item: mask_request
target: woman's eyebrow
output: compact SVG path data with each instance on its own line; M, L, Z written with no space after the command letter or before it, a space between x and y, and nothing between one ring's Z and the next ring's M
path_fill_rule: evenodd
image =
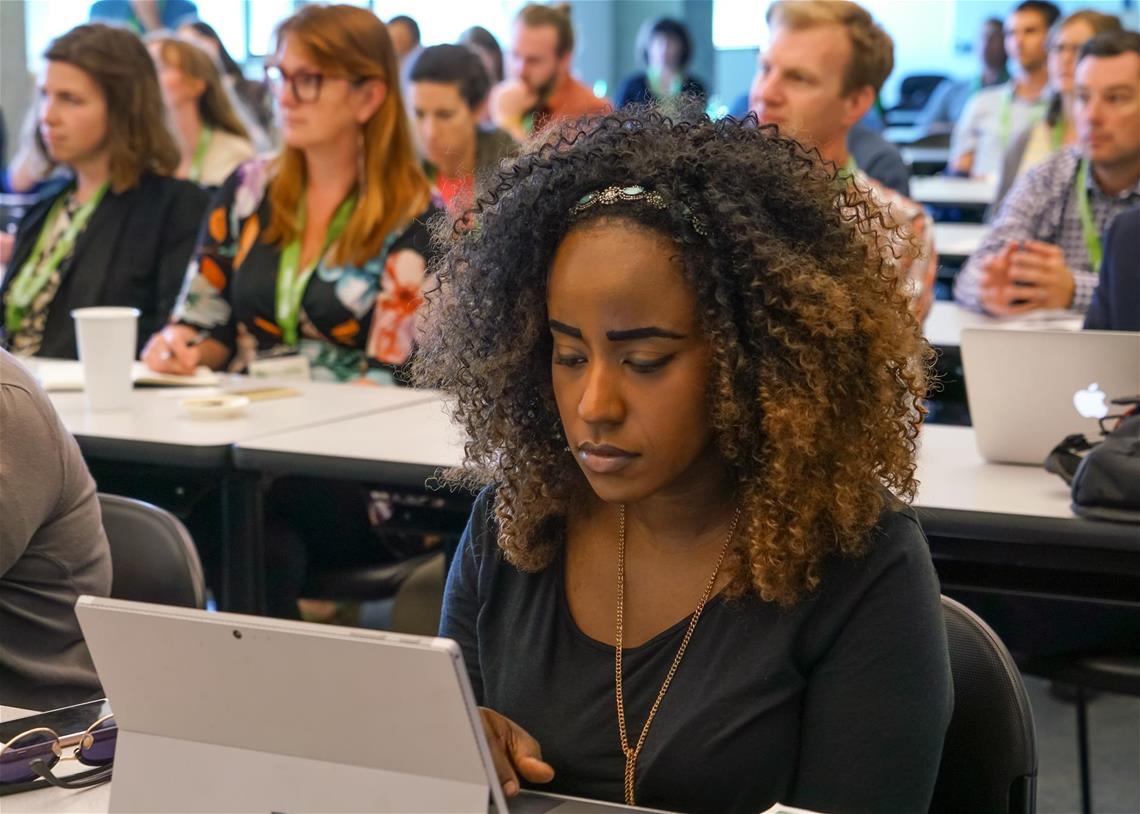
M615 342L649 338L686 339L685 335L654 326L617 331L607 331L606 335L608 339Z
M549 320L549 326L551 330L568 335L573 338L580 339L582 338L581 330L572 326L553 320Z

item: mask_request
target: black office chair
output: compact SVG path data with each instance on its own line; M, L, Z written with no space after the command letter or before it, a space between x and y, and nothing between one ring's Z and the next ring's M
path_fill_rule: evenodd
M1106 692L1140 697L1140 656L1110 656L1088 657L1058 656L1032 659L1022 662L1022 668L1026 673L1043 677L1059 684L1071 686L1075 691L1079 764L1082 806L1082 814L1092 814L1093 809L1087 714L1087 705L1090 692Z
M100 493L99 498L103 525L110 544L113 573L111 596L116 598L203 609L206 605L205 581L195 545L184 525L171 513L154 505L130 498Z
M954 685L954 710L944 743L940 769L930 810L931 814L1034 814L1036 807L1037 750L1034 724L1027 693L1016 664L1000 639L982 619L960 603L943 596L942 603Z
M943 74L912 74L903 78L900 83L898 104L884 111L885 119L888 124L896 124L903 125L913 123L913 117L923 110L937 86L949 78Z

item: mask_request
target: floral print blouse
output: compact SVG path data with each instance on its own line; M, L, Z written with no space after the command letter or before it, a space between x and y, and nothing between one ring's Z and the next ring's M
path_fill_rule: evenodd
M195 327L234 350L229 370L243 372L254 359L298 352L308 360L312 379L344 382L364 377L380 383L393 383L392 371L407 361L412 351L418 307L422 304L431 246L427 220L438 209L435 201L401 233L391 235L378 254L361 265L332 265L323 257L304 290L299 319L299 347L288 347L276 322L276 286L281 247L262 241L262 231L271 220L268 196L269 159L259 158L241 165L221 187L209 210L174 313L174 321Z

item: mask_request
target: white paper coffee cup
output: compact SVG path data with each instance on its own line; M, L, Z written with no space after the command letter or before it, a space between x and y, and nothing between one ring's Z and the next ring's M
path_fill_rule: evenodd
M137 324L140 311L134 308L106 306L74 309L70 312L75 322L78 353L84 376L84 388L89 408L100 411L125 409L129 407L132 387L132 369L137 347Z

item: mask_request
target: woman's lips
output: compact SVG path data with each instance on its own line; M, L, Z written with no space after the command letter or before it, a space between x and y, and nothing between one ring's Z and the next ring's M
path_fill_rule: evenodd
M609 445L600 445L584 442L578 446L577 457L585 468L597 474L611 474L621 471L630 465L640 455Z

